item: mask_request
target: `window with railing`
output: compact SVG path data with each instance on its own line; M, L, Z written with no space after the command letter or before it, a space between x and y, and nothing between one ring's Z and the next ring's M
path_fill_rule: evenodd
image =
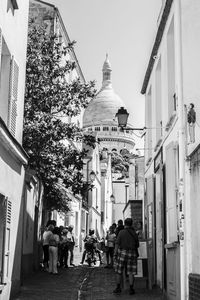
M103 127L103 131L109 131L109 127Z

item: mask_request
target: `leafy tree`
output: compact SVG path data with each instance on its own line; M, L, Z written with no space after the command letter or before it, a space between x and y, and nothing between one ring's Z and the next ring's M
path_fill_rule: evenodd
M55 209L64 212L68 211L68 205L64 188L69 189L75 194L79 194L86 189L87 183L84 182L82 173L83 161L86 154L86 150L78 150L73 143L84 143L94 147L95 140L93 136L83 134L82 130L78 126L73 123L67 123L63 121L66 116L71 118L80 114L82 108L87 107L89 100L95 95L94 82L82 83L79 78L69 83L66 76L71 73L75 67L75 63L65 59L65 55L72 51L74 42L65 47L60 43L58 38L54 35L47 34L45 28L37 25L32 20L29 27L27 53L26 80L24 119L23 145L29 156L29 167L35 170L38 176L42 181L44 185L44 193L46 208L51 210Z
M128 172L129 168L129 160L130 154L116 153L118 152L112 151L111 154L111 162L112 172L115 173L119 173L126 174Z

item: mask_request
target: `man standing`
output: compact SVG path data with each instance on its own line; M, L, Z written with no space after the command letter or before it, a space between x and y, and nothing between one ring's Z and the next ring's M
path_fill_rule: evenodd
M130 287L129 294L133 295L135 292L133 285L134 287L134 277L137 273L137 264L138 250L139 244L138 235L137 235L135 230L132 226L132 220L131 218L127 218L124 223L125 227L125 228L120 231L117 238L115 246L114 256L115 262L115 271L117 274L117 286L113 293L117 294L121 294L121 289L120 285L121 281L121 277L125 266L127 263L127 273L129 277L129 281Z

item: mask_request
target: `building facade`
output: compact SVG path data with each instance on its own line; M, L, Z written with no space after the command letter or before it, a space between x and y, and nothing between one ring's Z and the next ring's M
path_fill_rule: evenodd
M199 174L198 157L200 134L198 122L199 114L199 90L198 86L199 70L199 51L200 47L199 30L200 23L199 21L200 5L199 1L167 0L163 2L158 22L158 28L155 41L142 87L142 92L146 98L146 111L145 162L145 212L148 243L150 288L155 284L159 286L166 292L168 299L198 299L200 296L198 292L194 294L200 283L199 268L199 222L198 213L199 203L198 198ZM191 102L196 113L191 115Z
M15 290L19 287L20 283L22 225L21 221L23 212L23 191L25 175L25 167L28 161L28 157L22 147L22 135L25 85L26 54L27 42L28 16L28 1L9 1L3 0L0 6L0 171L0 266L0 299L9 299L11 291Z

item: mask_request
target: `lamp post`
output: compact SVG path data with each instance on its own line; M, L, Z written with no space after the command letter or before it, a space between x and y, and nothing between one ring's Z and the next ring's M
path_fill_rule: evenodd
M110 196L111 203L112 201L113 205L115 202L115 198L113 194Z
M90 173L90 180L93 182L95 179L96 175L94 171L92 170Z
M118 120L118 126L124 130L138 130L140 131L145 129L145 127L141 128L135 128L127 127L127 123L129 114L125 108L123 107L121 107L116 114L116 116Z

